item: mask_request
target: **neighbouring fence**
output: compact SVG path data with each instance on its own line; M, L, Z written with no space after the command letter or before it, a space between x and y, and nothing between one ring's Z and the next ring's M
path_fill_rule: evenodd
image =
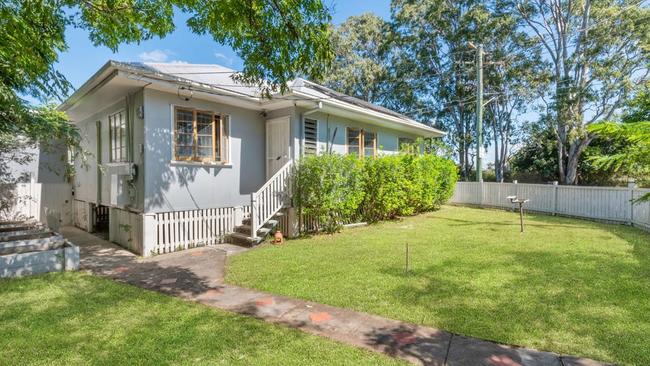
M525 205L525 209L535 211L553 214L609 221L630 224L650 230L650 202L635 203L634 200L649 192L649 189L610 187L571 186L537 184L473 182L458 182L454 194L451 199L451 203L507 208L514 207L506 197L515 196L531 200Z
M0 186L0 193L2 201L2 212L0 212L1 218L5 220L18 219L16 218L40 220L41 183L32 183L26 183L4 184Z
M0 185L0 219L4 220L21 219L30 219L42 222L53 229L57 229L61 226L70 224L72 222L71 187L68 183L38 183L34 181L24 183L4 184Z
M146 214L144 228L146 237L142 240L153 242L144 246L142 255L163 254L200 246L212 245L227 242L227 236L233 232L236 225L240 224L243 219L250 216L250 206L243 206L239 207L231 207L168 212L152 214Z

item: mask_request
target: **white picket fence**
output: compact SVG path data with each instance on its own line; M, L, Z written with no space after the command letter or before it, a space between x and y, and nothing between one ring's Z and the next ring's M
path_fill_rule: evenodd
M41 183L30 182L28 183L21 183L0 185L0 197L3 201L3 206L7 206L0 214L0 219L6 220L10 220L18 218L23 219L29 218L36 220L40 220L41 202Z
M153 245L148 245L143 251L150 251L141 254L145 255L170 253L195 247L225 243L227 239L227 235L232 233L236 225L240 224L242 220L250 215L250 206L216 208L158 213L151 215L145 215L145 232L148 233L147 227L152 227L153 238L147 238L143 240L153 240Z
M650 230L650 202L635 203L634 200L649 192L650 189L646 189L611 187L569 186L537 184L458 182L453 196L450 201L457 204L467 204L491 207L512 208L507 196L515 196L531 200L523 206L528 210L560 215L593 219L630 224Z

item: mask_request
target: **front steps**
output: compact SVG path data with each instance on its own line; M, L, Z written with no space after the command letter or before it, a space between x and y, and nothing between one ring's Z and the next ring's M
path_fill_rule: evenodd
M231 240L233 243L251 247L260 244L269 234L274 232L281 218L285 214L279 212L272 217L273 218L266 222L262 227L257 230L257 235L254 237L251 236L250 218L247 218L242 221L242 225L235 227L234 231L230 236Z

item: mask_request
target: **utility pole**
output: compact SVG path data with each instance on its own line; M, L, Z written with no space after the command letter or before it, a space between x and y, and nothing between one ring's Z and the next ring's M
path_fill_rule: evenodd
M482 182L482 156L483 134L482 122L483 120L483 44L479 44L477 48L477 91L476 118L477 140L476 170L476 178L477 182Z

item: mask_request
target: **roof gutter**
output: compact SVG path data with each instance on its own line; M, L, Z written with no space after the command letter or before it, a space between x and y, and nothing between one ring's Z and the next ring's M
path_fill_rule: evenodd
M401 124L400 125L413 128L437 137L445 136L447 133L423 124L414 120L409 120L392 116L378 111L371 110L342 101L337 100L335 99L327 98L324 102L328 104L342 109L367 115L375 118L379 118L389 122ZM310 94L294 90L293 93L304 97L313 99L320 98Z

